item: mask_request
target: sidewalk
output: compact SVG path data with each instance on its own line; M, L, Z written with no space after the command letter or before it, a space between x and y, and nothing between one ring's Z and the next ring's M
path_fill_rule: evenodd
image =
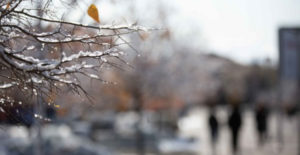
M277 131L277 120L276 115L272 113L269 117L269 137L267 142L263 146L259 146L256 131L256 126L253 111L248 110L243 112L243 123L240 135L240 155L297 155L298 147L298 136L299 132L297 128L297 117L287 118L286 116L282 116L283 121L282 125L283 135L283 145L278 144ZM196 109L191 113L190 117L198 118L199 122L198 126L184 132L183 135L192 135L198 137L201 143L198 154L205 155L210 155L212 154L210 142L210 135L208 130L207 121L208 113L207 109L201 108L203 109ZM227 112L223 109L217 112L221 123L219 138L219 141L216 147L216 155L231 155L231 139L229 129L226 123L227 119Z

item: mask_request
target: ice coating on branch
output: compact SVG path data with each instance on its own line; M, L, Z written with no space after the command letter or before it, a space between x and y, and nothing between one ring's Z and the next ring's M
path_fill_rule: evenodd
M14 54L14 56L20 59L30 62L38 64L38 63L42 63L42 60L29 56L25 56L21 54Z
M128 24L124 25L100 25L99 28L102 29L113 29L111 30L118 29L125 29L137 31L146 31L155 30L152 28L146 28L146 27L133 24L129 25Z
M119 55L119 53L110 53L110 56L118 57Z
M34 95L37 96L38 94L37 95L37 90L36 89L32 89Z
M68 38L60 39L45 37L38 37L38 40L43 42L54 43L65 42L69 42L73 40L76 41L74 40L79 40L81 39L76 39Z
M71 56L66 56L66 55L64 52L63 55L62 62L66 62L70 61L83 57L101 57L108 54L108 53L115 52L118 50L114 48L111 49L109 49L103 52L101 51L81 51L75 54L69 55Z
M39 84L43 82L42 80L36 77L33 77L31 78L32 82L36 83L40 83Z
M35 36L40 37L50 36L54 34L53 32L42 32L40 33L34 33Z
M87 68L86 69L95 67L95 65L87 64L82 64L83 68Z
M26 71L34 71L32 70L41 71L48 70L56 68L59 63L57 60L47 60L49 59L42 60L27 56L26 56L19 54L13 54L13 56L23 62L19 62L13 59L6 54L5 53L5 52L0 50L0 53L5 60L10 64L21 70Z
M4 89L13 87L14 86L19 85L19 83L18 82L14 82L13 80L13 82L2 84L0 85L0 89ZM42 84L43 82L43 80L39 78L35 77L31 77L30 79L26 80L25 84L26 83L30 83L33 82L37 84ZM24 87L24 89L29 89L26 87Z
M89 78L90 77L94 79L100 79L98 75L93 74L89 74Z
M0 89L4 89L9 88L18 84L15 82L10 82L12 83L8 83L2 84L0 85Z
M63 59L62 57L62 62L73 61L71 60L77 59L81 57L98 57L103 56L103 52L99 51L93 51L95 52L87 51L80 51L79 53L75 54L73 54L69 56L64 55Z
M107 62L107 59L103 57L101 57L101 59L103 62Z
M27 47L27 50L31 50L35 49L35 46L31 46Z

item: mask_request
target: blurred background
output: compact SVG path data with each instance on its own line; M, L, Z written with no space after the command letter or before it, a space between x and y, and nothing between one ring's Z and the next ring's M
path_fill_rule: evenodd
M80 21L85 24L92 24L93 20L87 17L86 10L93 2L98 8L102 24L136 24L160 29L149 32L141 32L126 36L131 47L123 47L126 52L124 57L125 65L110 66L103 70L102 77L107 83L87 80L83 83L93 102L85 98L74 94L66 89L58 95L50 94L55 106L44 106L44 117L34 114L34 107L15 91L13 98L27 104L18 104L1 108L0 117L1 124L0 135L0 154L9 155L53 154L98 155L142 155L147 154L170 155L228 155L232 154L253 155L271 155L275 154L300 155L300 122L299 105L300 63L300 0L250 0L213 0L209 1L199 0L172 1L166 0L87 0L77 2L65 11L67 6L59 4L55 6L67 21ZM50 120L40 126L35 123L36 117ZM37 126L41 127L41 132L37 132ZM22 114L15 114L17 109Z

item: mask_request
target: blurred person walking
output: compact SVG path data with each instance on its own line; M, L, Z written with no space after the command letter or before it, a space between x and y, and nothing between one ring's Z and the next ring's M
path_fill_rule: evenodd
M228 122L231 132L231 136L232 136L231 140L232 142L232 146L233 154L237 154L239 149L238 150L238 146L239 134L242 123L241 113L238 104L233 104L233 108L231 114L229 116Z
M209 129L210 127L211 138L212 154L215 155L216 155L216 145L218 137L219 131L219 125L216 115L216 111L214 106L213 104L210 108L210 113L208 119Z
M211 138L212 154L215 155L216 155L216 144L218 139L219 131L219 123L216 116L216 112L214 107L211 107L210 112L208 119L209 126L210 130Z
M259 103L257 107L255 113L256 124L259 140L259 145L263 145L265 142L267 138L267 128L268 112L267 108L263 103Z

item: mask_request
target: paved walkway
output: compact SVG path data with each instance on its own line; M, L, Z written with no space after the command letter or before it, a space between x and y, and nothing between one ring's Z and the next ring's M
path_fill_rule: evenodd
M285 117L287 116L282 116L283 145L278 144L277 131L277 117L275 114L271 114L269 118L269 137L267 142L264 146L259 146L256 131L255 125L254 114L252 111L244 111L243 116L243 124L240 139L240 155L298 155L298 136L299 132L297 126L297 117L289 118ZM207 124L208 111L203 108L201 109L196 109L190 113L189 117L186 121L190 120L194 125L190 126L186 125L181 134L184 136L196 136L200 141L198 154L204 155L208 155L212 154L210 142L210 137ZM231 148L230 133L226 123L228 118L226 110L219 109L218 113L218 117L220 120L222 125L221 126L219 141L216 147L216 155L231 155ZM196 120L200 122L197 126Z

